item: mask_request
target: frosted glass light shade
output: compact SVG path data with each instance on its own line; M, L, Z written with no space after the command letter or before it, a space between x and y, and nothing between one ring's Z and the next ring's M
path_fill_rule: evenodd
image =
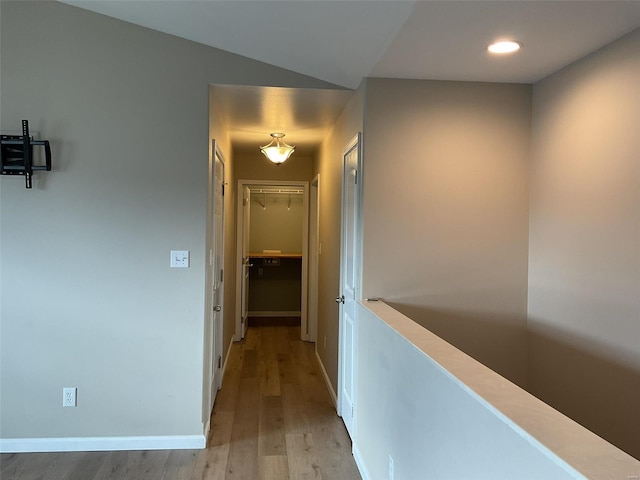
M281 139L286 135L282 133L271 133L272 141L267 145L260 147L260 151L273 163L279 165L288 159L296 148L287 144Z

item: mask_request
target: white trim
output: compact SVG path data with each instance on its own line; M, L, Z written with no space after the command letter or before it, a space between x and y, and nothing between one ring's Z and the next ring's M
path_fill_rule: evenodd
M244 273L243 268L243 244L244 212L243 208L244 190L244 185L238 180L237 185L236 212L236 259L235 263L236 277L236 292L235 299L236 307L234 323L234 337L235 341L241 341L244 335L242 331L242 285Z
M249 317L301 317L301 311L249 311L248 314Z
M337 398L336 393L331 383L328 375L326 371L323 363L318 353L317 348L315 353L325 382L334 405L337 409Z
M84 451L149 450L194 449L206 449L206 437L202 435L176 435L174 436L142 436L120 437L71 437L49 438L20 438L0 439L0 453L61 452Z
M301 284L302 295L301 300L301 340L305 341L309 341L308 306L308 285L309 243L309 182L304 182L303 189L304 193L303 198L303 214L302 237L303 237L302 250L303 258L302 256L301 275L302 275Z
M313 179L310 186L309 197L309 270L308 276L309 280L308 291L308 340L312 342L317 342L318 304L318 289L319 263L320 201L320 174L317 174Z
M302 245L301 282L301 309L300 313L301 321L301 340L309 340L308 325L308 293L309 221L309 181L277 180L257 180L237 179L237 186L238 191L236 213L236 266L236 303L235 336L236 341L240 341L244 336L241 323L242 307L241 289L242 285L242 256L243 252L242 226L244 212L242 202L244 187L254 185L277 186L295 186L303 189L303 210L302 235L303 241Z
M352 449L352 453L357 467L362 478L362 480L369 480L371 477L368 472L365 466L361 455L355 444L354 444Z

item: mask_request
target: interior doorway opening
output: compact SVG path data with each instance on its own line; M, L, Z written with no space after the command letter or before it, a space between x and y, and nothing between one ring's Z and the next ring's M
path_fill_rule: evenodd
M238 180L237 231L237 251L236 320L235 339L239 342L245 335L251 318L299 319L302 340L309 340L315 336L310 334L308 309L309 289L308 267L309 261L309 183L300 181Z

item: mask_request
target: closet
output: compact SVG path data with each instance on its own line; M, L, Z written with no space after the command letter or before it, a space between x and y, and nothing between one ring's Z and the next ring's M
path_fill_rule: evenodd
M258 186L249 186L250 195L249 248L248 311L249 323L263 322L267 319L277 319L282 323L300 323L302 307L302 278L304 199L304 190L298 187L286 186Z

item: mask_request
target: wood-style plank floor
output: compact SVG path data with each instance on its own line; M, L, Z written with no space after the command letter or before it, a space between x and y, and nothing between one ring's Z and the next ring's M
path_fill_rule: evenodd
M300 327L282 326L249 327L246 338L232 347L222 389L218 393L211 421L211 432L206 450L89 452L16 454L0 454L0 479L5 480L101 480L112 479L153 480L287 480L309 479L320 480L348 480L361 478L351 454L351 443L341 419L337 416L317 363L313 344L300 342Z

